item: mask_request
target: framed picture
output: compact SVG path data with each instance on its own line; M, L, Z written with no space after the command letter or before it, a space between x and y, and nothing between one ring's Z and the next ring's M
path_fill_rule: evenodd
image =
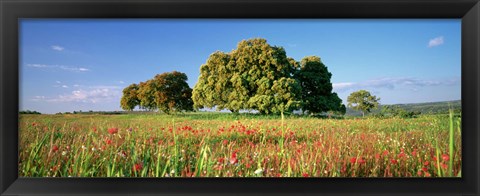
M478 0L381 1L322 1L171 1L69 0L1 1L0 132L0 195L97 195L101 194L130 195L210 194L233 195L284 194L301 195L379 195L479 195L479 141L480 7Z

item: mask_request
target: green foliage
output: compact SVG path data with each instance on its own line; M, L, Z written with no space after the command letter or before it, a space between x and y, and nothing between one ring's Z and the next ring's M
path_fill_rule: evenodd
M239 110L256 110L263 114L290 112L303 106L308 108L310 112L319 112L334 111L344 114L345 108L337 94L332 93L331 75L318 57L313 56L304 58L301 63L297 62L292 58L287 57L284 48L269 45L265 39L255 38L239 42L236 49L228 53L218 51L211 54L206 63L201 66L199 79L193 90L192 98L196 109L207 107L211 108L216 107L217 110L227 109L238 114ZM302 103L308 98L308 104ZM303 90L304 86L307 91Z
M121 108L124 110L132 111L136 106L140 104L140 99L139 101L137 93L138 95L139 86L136 84L131 84L123 90L123 95L121 99Z
M143 109L146 109L152 111L157 109L167 113L182 111L193 111L192 90L186 82L188 79L185 73L174 71L156 75L154 78L145 82L140 82L140 84L131 84L123 90L123 95L121 99L121 105L122 109L131 111L137 106Z
M398 106L392 105L384 105L386 106L382 106L381 112L378 115L382 117L391 117L410 118L414 118L421 114L421 112L417 111L408 111Z
M380 98L378 98L369 92L365 90L360 90L350 94L347 99L348 103L348 107L353 108L351 109L362 111L362 114L364 117L365 113L369 112L373 109L374 109L378 107Z
M332 93L333 86L330 80L332 75L328 70L328 68L322 63L320 58L316 56L309 56L302 59L300 63L300 69L296 72L295 76L299 81L301 85L302 89L302 101L303 99L302 111L312 114L325 112L329 111L334 112L341 114L344 114L343 108L345 108L341 100L336 93Z

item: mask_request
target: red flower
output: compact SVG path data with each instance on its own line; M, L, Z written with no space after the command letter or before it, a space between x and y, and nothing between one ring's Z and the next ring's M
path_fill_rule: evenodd
M429 171L428 170L426 167L424 167L421 169L425 172Z
M57 152L59 149L57 145L54 145L52 148L52 152Z
M107 138L105 142L109 145L112 143L112 140L108 139Z
M236 152L233 152L231 158L230 157L230 162L231 164L235 164L238 163L237 155Z
M413 149L415 150L412 152L412 156L416 156L417 154L416 150L417 152L417 149Z
M133 170L134 172L138 172L142 170L143 166L143 164L136 163L135 165L134 163Z
M357 160L356 157L354 157L350 159L350 163L353 164L355 164Z
M430 177L431 176L430 173L426 172L425 175L425 177Z
M111 135L112 134L118 133L118 128L109 128L108 131Z
M441 163L441 166L443 169L447 169L448 167L448 165L444 163Z
M224 158L222 157L217 159L219 160L218 161L219 163L223 163L224 162Z
M380 158L380 154L376 153L378 154L375 154L375 158L378 159Z
M228 140L223 140L223 145L227 145L228 144Z
M419 170L417 173L418 176L421 176L422 172L422 170Z
M386 150L384 150L383 154L384 156L388 155L389 152Z
M443 161L446 161L444 162L449 161L449 155L445 154L443 154L442 157Z
M38 124L34 122L33 124L32 122L32 126L36 126Z
M309 174L305 173L303 173L302 176L305 177L309 177Z
M364 164L366 161L366 160L362 158L358 160L359 165L360 164Z
M397 164L399 162L395 159L391 159L391 163L393 164Z
M424 164L424 166L428 166L429 165L429 161L425 161Z

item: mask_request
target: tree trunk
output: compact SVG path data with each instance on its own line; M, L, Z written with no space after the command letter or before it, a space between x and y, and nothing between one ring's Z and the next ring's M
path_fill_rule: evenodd
M362 110L362 116L364 119L365 114L364 110L363 112Z

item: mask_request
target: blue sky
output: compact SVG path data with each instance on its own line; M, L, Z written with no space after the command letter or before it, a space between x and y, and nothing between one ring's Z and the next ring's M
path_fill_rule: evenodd
M20 25L20 110L34 110L44 113L69 112L81 110L107 111L120 109L121 90L130 84L148 80L157 74L176 70L187 74L189 86L193 88L198 79L200 66L205 63L209 55L217 50L228 52L234 49L240 40L258 37L265 38L269 44L284 47L288 56L300 61L303 57L313 55L319 56L332 74L332 81L334 88L344 103L351 92L361 89L365 89L380 97L381 104L412 103L457 100L461 99L461 21L452 19L416 20L327 20L323 19L299 20L244 20L171 19L155 20L74 20L70 19L58 20L22 19Z

